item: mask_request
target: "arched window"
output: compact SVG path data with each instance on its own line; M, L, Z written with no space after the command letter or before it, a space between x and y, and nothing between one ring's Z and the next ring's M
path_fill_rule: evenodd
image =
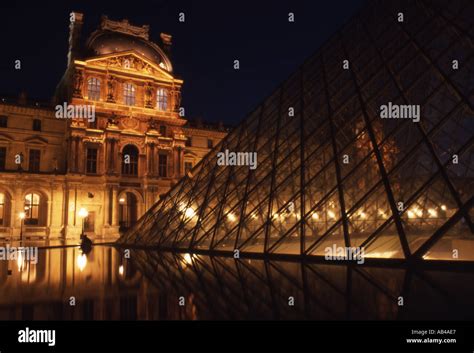
M163 88L159 88L157 91L157 109L162 111L166 111L167 110L168 102L168 94L167 90Z
M122 154L122 174L126 175L130 175L134 176L138 175L138 157L139 153L137 147L133 145L128 145L124 147Z
M127 105L135 105L135 88L133 84L129 83L125 83L124 86L124 103Z
M25 196L25 202L24 206L25 212L25 218L24 223L27 225L40 225L40 206L41 198L39 194L34 193L30 193Z
M90 100L94 100L96 101L100 99L100 80L97 78L92 77L88 79L88 97Z

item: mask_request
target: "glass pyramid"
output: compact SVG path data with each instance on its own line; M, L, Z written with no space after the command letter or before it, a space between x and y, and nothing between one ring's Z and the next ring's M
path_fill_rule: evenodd
M473 195L474 183L474 24L474 2L466 0L447 3L443 1L416 1L370 2L252 112L183 179L143 216L137 224L118 241L123 244L189 252L264 255L324 257L328 248L362 248L366 258L416 259L474 261ZM257 166L220 164L221 153L257 153Z

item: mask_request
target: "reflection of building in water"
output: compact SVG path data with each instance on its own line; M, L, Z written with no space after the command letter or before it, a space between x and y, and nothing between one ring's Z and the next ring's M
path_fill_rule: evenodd
M200 161L205 154L226 135L223 125L206 125L200 121L188 122L180 112L180 95L183 82L174 72L170 59L171 35L161 34L161 47L149 39L148 26L132 26L126 20L119 22L103 18L99 28L86 38L82 37L83 15L75 12L75 21L71 23L67 69L57 88L54 106L29 105L24 95L17 103L4 98L0 103L0 236L19 236L21 226L20 213L25 212L23 236L77 237L83 225L78 213L81 208L86 208L88 212L84 231L100 236L117 236L120 228L127 229L175 183ZM77 110L69 117L70 108L86 107L84 112ZM94 120L88 117L92 105L95 109ZM66 116L58 117L59 107Z
M181 316L180 310L169 303L174 298L170 298L164 293L159 293L123 256L113 248L98 247L85 256L79 248L54 249L46 251L40 250L38 263L34 264L19 260L11 261L0 261L0 319L103 319L158 319L177 318ZM70 305L72 301L76 302L74 306ZM149 301L149 296L155 299Z
M254 255L324 257L327 248L363 248L367 258L414 260L474 260L474 150L473 146L474 126L472 98L472 75L474 60L468 60L465 67L454 70L451 66L452 57L462 53L467 56L474 51L469 33L449 24L435 10L412 1L403 1L407 11L418 19L419 26L400 24L393 15L398 9L390 4L374 3L367 6L300 67L235 128L222 142L228 150L257 151L259 167L254 171L241 167L215 169L213 162L218 152L213 150L204 158L193 178L181 180L139 225L120 239L123 244L177 249L192 253L197 249L208 254L225 254L232 256L235 250ZM417 104L421 110L420 122L404 119L381 119L380 108L388 102ZM443 12L451 13L451 19L462 21L464 11L439 4ZM449 32L451 41L442 39Z

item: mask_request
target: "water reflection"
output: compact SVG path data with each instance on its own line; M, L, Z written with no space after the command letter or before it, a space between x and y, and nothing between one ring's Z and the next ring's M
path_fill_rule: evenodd
M474 274L465 272L411 271L400 268L384 268L272 261L210 257L200 255L163 253L138 250L130 250L130 259L125 258L123 251L111 247L97 246L87 255L78 247L57 248L39 251L37 264L18 258L14 261L0 261L0 320L34 319L39 320L62 319L160 320L227 319L306 319L323 320L346 319L474 319L473 286ZM403 306L399 306L400 297L403 297Z

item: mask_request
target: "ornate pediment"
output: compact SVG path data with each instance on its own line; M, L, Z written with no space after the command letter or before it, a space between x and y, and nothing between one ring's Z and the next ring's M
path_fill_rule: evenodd
M163 68L148 60L142 56L136 53L132 50L123 53L98 57L92 59L86 60L86 66L101 66L108 69L115 69L140 73L157 77L161 77L168 80L172 80L173 76L171 75Z
M24 139L24 142L33 143L37 143L46 145L48 144L48 140L38 135L35 135L28 137Z

